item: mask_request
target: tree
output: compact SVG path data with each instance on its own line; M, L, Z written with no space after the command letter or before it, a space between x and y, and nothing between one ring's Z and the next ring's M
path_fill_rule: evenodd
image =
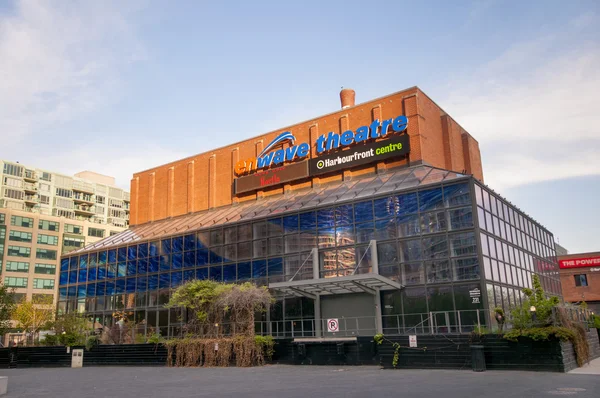
M523 289L523 292L527 298L523 301L522 305L516 307L511 310L511 317L513 328L520 330L538 326L544 327L552 324L553 308L559 304L559 299L555 296L547 298L540 282L538 275L533 275L532 281L533 285L533 290L528 288ZM535 320L532 316L532 307L535 307Z
M14 298L14 289L10 289L4 285L0 283L0 335L6 334L11 327L11 317L15 307Z
M207 280L193 280L179 287L173 294L167 307L185 307L188 311L187 328L189 332L197 335L219 337L225 332L223 321L227 320L231 327L229 331L233 334L241 334L249 336L254 335L254 314L258 311L264 311L272 300L270 293L266 287L260 287L248 282L241 284L228 284Z
M66 314L59 315L54 322L53 327L59 343L66 346L85 345L86 333L90 328L90 323L87 318L77 312L70 312Z
M54 317L53 296L49 295L42 295L38 296L34 295L32 301L26 301L17 305L13 312L12 318L16 321L19 328L23 328L26 332L30 334L34 340L38 332L52 321Z

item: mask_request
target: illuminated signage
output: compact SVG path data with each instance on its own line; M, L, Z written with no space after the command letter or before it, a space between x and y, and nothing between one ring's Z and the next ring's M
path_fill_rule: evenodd
M236 175L240 176L249 174L255 171L283 165L284 163L296 161L308 156L310 152L310 146L307 142L295 145L296 140L289 130L278 135L273 141L268 144L258 157L239 161L235 166L234 171ZM405 131L408 125L408 119L404 116L398 116L398 117L381 121L377 120L373 121L369 126L361 126L355 131L349 130L339 134L332 132L319 136L316 140L316 152L319 154L341 148L347 147L351 145L386 136L390 128L397 133ZM279 145L282 145L287 142L291 143L290 147L283 149L272 150ZM364 152L363 148L360 151Z
M585 267L600 266L600 256L596 256L594 257L573 258L569 259L559 260L559 265L561 269L576 268Z
M401 157L407 155L410 151L410 141L408 135L402 135L393 137L387 140L356 147L352 149L326 155L310 160L310 175L314 176L366 164L384 160L393 157Z
M237 178L234 182L234 192L236 195L261 189L308 177L308 161L302 161L286 166L272 169L262 172L255 173L250 175Z

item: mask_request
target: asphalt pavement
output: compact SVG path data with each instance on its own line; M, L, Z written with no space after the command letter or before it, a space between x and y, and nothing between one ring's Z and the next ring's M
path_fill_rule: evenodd
M0 370L0 376L8 376L8 394L4 397L71 398L133 397L138 398L216 397L296 397L300 398L315 397L331 398L344 397L460 398L471 397L486 397L511 398L566 396L578 398L598 398L600 389L600 376L596 375L506 371L489 371L485 372L436 370L384 370L374 367L283 366L274 365L254 368L177 368L155 367L90 367L77 369L65 368L52 369L48 368Z

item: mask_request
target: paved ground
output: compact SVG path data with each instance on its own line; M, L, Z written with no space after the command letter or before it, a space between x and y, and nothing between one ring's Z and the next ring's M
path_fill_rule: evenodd
M575 369L569 372L571 374L583 374L596 375L600 375L600 358L596 358L598 359L593 360L589 363L585 365L580 368Z
M308 366L285 366L278 365L258 368L190 368L92 367L77 369L25 369L1 370L0 375L9 377L8 393L5 397L70 398L88 398L121 397L144 398L207 397L303 397L321 397L326 398L349 397L399 397L440 398L489 397L510 398L568 396L579 398L597 398L600 390L600 376L586 375L525 372L492 371L477 373L469 371L411 370L382 370L375 367L351 367L347 368Z

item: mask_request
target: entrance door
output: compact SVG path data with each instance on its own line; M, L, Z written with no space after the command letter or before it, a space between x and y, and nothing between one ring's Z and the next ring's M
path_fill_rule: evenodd
M325 337L349 337L362 335L365 336L372 336L377 333L375 315L376 317L374 297L366 293L357 293L355 294L345 294L321 296L321 329ZM327 319L338 319L339 332L328 332Z

